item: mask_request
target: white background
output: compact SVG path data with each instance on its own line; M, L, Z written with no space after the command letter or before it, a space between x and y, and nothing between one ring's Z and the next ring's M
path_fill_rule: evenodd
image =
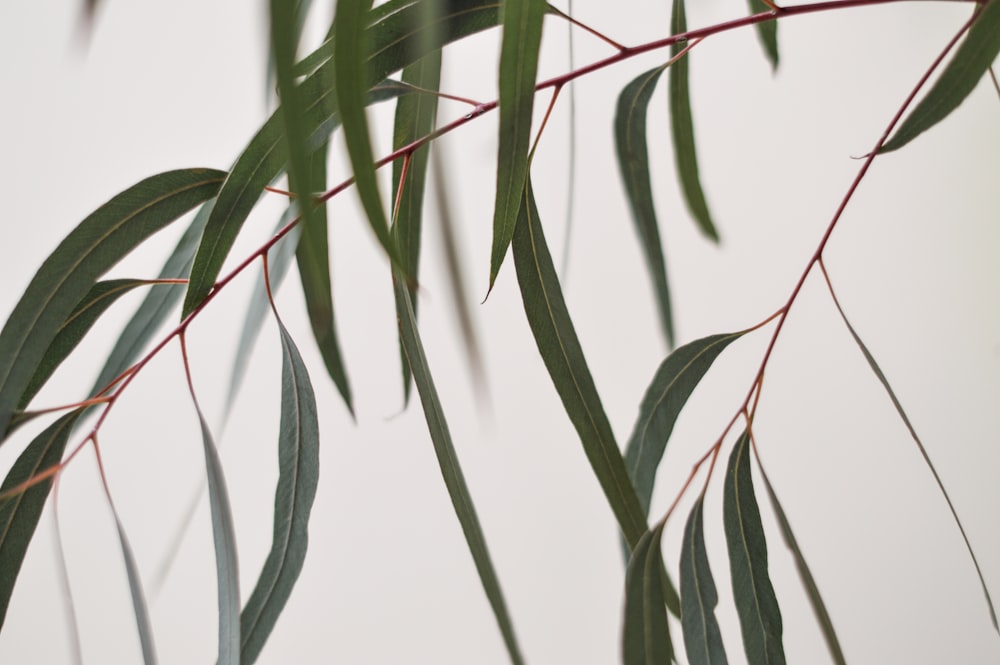
M649 110L653 175L681 342L747 327L767 317L785 301L861 162L919 75L970 13L965 3L912 3L781 20L782 64L773 78L750 29L709 38L692 53L694 115L703 178L724 242L717 248L701 238L679 199L669 145L664 79ZM322 462L307 562L294 594L259 663L504 663L503 647L445 492L417 403L402 413L395 324L387 266L348 191L330 205L335 302L358 418L354 424L326 378L310 335L294 273L279 296L279 306L311 369L321 410ZM0 312L9 313L40 262L75 224L109 197L150 174L185 166L228 167L267 115L263 7L241 2L106 2L89 40L80 38L79 3L51 0L0 6L0 124L3 128ZM917 450L837 315L820 280L812 277L792 311L769 369L755 429L767 467L827 602L850 663L986 663L1000 659L1000 644L962 540ZM877 160L828 245L827 262L845 308L897 390L956 504L991 589L1000 595L1000 539L996 525L1000 462L1000 268L1000 130L997 94L985 81L951 118L900 152ZM608 663L618 661L623 572L613 519L537 355L523 316L510 260L486 303L496 121L491 113L442 141L478 328L486 354L490 407L477 406L444 276L438 219L428 216L420 325L447 415L527 659L532 663ZM145 578L160 658L163 663L213 662L216 645L215 580L208 509L201 504L162 592L152 582L203 474L202 447L174 344L134 384L100 433L110 487ZM610 127L617 93L629 80L667 57L656 52L587 77L578 84L578 176L565 296L619 441L630 433L642 393L666 351L614 161ZM135 663L140 657L121 556L92 455L85 451L62 476L59 512L85 663ZM244 598L269 549L276 462L279 349L270 323L221 446L237 524ZM659 516L742 401L767 341L766 332L733 344L693 396L671 439L652 503ZM26 559L0 639L2 663L71 663L71 642L58 585L50 503ZM249 271L190 330L193 372L209 419L218 422L246 300L257 271ZM767 509L772 577L782 604L789 663L820 663L829 657ZM567 107L563 99L544 137L534 172L542 218L556 258L565 246ZM81 398L137 297L116 305L35 403L49 406ZM578 3L576 16L630 45L668 35L668 2ZM495 98L495 32L446 50L446 90L485 101ZM721 469L709 485L706 523L729 658L743 659L730 592L721 525ZM153 277L182 226L175 225L113 271L118 276ZM281 209L280 197L267 197L232 253L233 264L266 239ZM547 18L542 76L566 72L565 23ZM747 11L739 0L711 0L688 8L692 28L736 17ZM690 493L669 525L663 548L673 571ZM605 46L578 32L578 64L610 54ZM0 450L4 470L31 437L28 428ZM330 182L347 176L338 144ZM442 123L467 111L446 102ZM391 105L371 115L386 127ZM384 155L390 137L379 134L376 151ZM330 8L317 6L319 24L328 20Z

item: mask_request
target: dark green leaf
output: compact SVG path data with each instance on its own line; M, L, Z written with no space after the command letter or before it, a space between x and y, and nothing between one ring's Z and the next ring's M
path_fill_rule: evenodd
M645 514L647 515L655 481L655 475L675 423L691 394L717 358L726 347L746 332L742 332L714 335L694 341L675 350L661 363L644 395L639 412L639 417L627 444L625 454L626 465Z
M0 627L4 622L16 580L23 562L26 551L36 528L53 482L50 477L25 490L0 499ZM31 442L14 463L0 488L0 493L4 493L28 481L40 473L59 464L75 423L84 410L78 409L63 416L41 433Z
M668 346L672 348L674 343L674 335L669 291L665 263L653 199L649 168L646 123L648 105L657 82L666 66L659 66L642 74L627 85L618 97L615 121L615 140L619 166L624 182L633 220L639 235L647 265L655 292L660 321Z
M667 665L671 662L673 652L663 593L660 544L663 527L662 522L652 532L646 531L636 544L626 572L625 605L623 635L623 660L626 665Z
M705 235L716 242L720 238L711 217L700 182L692 116L689 85L689 56L683 56L672 65L669 72L669 98L672 134L675 150L675 157L683 194L689 210ZM674 0L671 23L672 34L678 34L687 31L684 5L684 0ZM682 50L684 44L675 44L671 51L675 55Z
M688 518L681 549L680 573L681 595L681 619L686 652L691 665L722 665L728 663L720 630L714 611L719 599L710 567L704 539L703 510L704 494L697 499Z
M279 477L275 495L274 524L272 546L257 583L245 607L241 619L242 665L255 662L289 597L303 566L308 542L308 522L318 482L319 450L319 432L315 398L306 367L293 341L281 321L277 318L282 346L282 380L281 415L279 431Z
M777 38L778 22L777 20L760 21L754 25L759 40L773 71L777 69L779 62L779 54ZM752 14L756 14L764 12L771 11L771 8L761 0L748 0L749 7Z
M580 438L587 457L630 548L634 549L640 538L647 530L645 515L630 479L571 321L542 231L529 180L526 187L513 240L514 261L526 315L540 353L566 411Z
M762 466L759 466L762 478L786 545L793 555L798 573L822 632L833 662L837 665L847 665L830 616L814 579L795 537L785 513Z
M59 245L38 270L0 333L0 432L6 432L10 419L44 354L67 318L101 275L150 236L198 204L214 196L225 174L219 171L207 169L187 169L163 173L147 178L114 197L82 221Z
M394 288L401 338L409 361L441 472L485 591L499 626L512 663L520 665L523 661L499 582L491 560L480 524L454 448L443 410L432 379L419 335L408 288L404 277L397 269L394 273Z
M301 231L296 252L297 265L312 331L328 373L341 395L349 411L353 414L353 403L350 385L341 353L334 314L328 239L328 223L326 205L316 207L309 222L300 226ZM312 191L320 191L326 188L327 159L328 143L313 152L310 174Z
M183 288L173 285L157 285L150 288L144 300L118 337L89 394L94 395L105 388L135 362L145 346L166 320L171 311L184 294ZM205 225L215 203L214 198L203 204L165 263L158 276L159 279L179 279L187 277Z
M138 286L148 285L149 281L128 279L97 282L78 304L60 327L56 335L39 364L35 374L23 394L18 409L24 409L61 363L66 359L104 312L119 298Z
M157 660L151 623L139 572L129 543L123 527L116 511L114 516L123 556L133 607L143 658L143 662L147 665L155 665Z
M884 144L879 153L889 152L900 148L945 118L964 101L1000 54L1000 3L993 1L977 5L978 16L951 60L932 87L902 123L891 139Z
M780 610L768 573L766 540L752 483L749 437L745 431L739 438L730 457L727 469L724 492L724 523L729 556L734 598L739 617L745 651L749 665L783 665L785 661L782 643L782 622Z
M528 154L531 137L532 113L543 19L546 12L546 3L542 0L503 0L503 32L501 42L499 81L499 135L496 188L489 288L492 288L511 241L519 215L528 171Z

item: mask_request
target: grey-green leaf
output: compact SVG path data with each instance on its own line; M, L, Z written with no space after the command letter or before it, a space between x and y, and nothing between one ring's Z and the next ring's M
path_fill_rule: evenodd
M502 592L473 503L458 460L441 404L432 379L420 338L409 292L404 277L397 268L394 272L394 290L401 338L418 392L442 475L482 584L497 621L511 661L516 665L524 663Z
M661 555L660 545L663 528L662 522L652 531L646 531L636 544L626 572L625 603L622 647L623 651L623 661L625 665L668 665L674 657L663 593Z
M889 141L884 144L879 152L884 153L900 148L945 118L964 101L1000 54L1000 3L992 1L976 5L978 16L943 72L925 96L909 114Z
M689 343L675 350L661 363L644 395L639 411L639 416L627 444L625 454L626 465L643 509L647 515L655 481L655 475L675 423L691 394L717 358L729 344L742 336L745 331L733 333L713 335Z
M693 507L687 522L681 548L680 571L681 599L681 620L686 652L691 665L725 665L727 661L719 625L714 610L719 600L708 558L704 537L703 510L704 494L701 494Z
M528 154L531 137L532 114L543 20L546 12L546 3L542 0L504 0L502 13L503 31L501 42L499 78L499 134L490 275L488 288L492 288L513 236L521 207L528 171Z
M4 622L16 580L21 568L27 548L33 536L52 485L52 479L48 478L19 493L0 499L0 627ZM59 463L75 424L84 410L78 409L61 417L35 438L25 449L14 463L0 488L0 493L13 489Z
M773 72L777 69L779 62L779 54L777 38L778 24L778 20L768 20L756 23L755 28L759 41L770 64ZM748 4L752 14L766 12L772 10L761 0L748 0Z
M766 540L753 487L750 460L749 437L745 431L739 438L730 457L726 474L724 492L724 522L734 597L740 623L744 647L749 665L784 665L785 661L782 642L782 617L768 573Z
M656 303L661 325L668 347L673 348L674 334L669 290L665 262L653 198L650 176L646 127L648 105L657 82L666 66L659 66L638 76L623 89L618 98L615 119L615 141L618 161L634 223L639 236L650 277L656 296Z
M151 623L139 572L132 550L119 517L116 511L114 515L127 576L142 654L145 665L156 665L157 659Z
M247 602L241 618L242 665L254 663L285 606L302 568L308 544L308 522L318 483L319 451L319 433L316 402L306 367L293 341L281 321L277 319L280 334L282 351L281 410L278 449L279 477L275 495L274 524L272 545L256 585Z
M669 100L672 134L677 168L683 195L689 210L703 233L713 241L719 241L719 236L710 214L700 180L691 107L689 83L689 56L683 56L672 65L668 74L669 84ZM674 35L687 31L684 4L684 0L674 0L671 22L671 30ZM675 44L671 52L675 55L682 50L683 44Z
M47 349L65 321L101 275L146 239L198 204L214 196L225 174L212 169L188 169L163 173L147 178L114 197L87 217L65 238L40 267L0 332L0 432L6 432L11 417Z

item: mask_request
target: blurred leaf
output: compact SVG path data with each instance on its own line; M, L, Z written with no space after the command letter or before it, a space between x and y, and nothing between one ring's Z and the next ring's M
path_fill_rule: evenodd
M689 210L694 217L702 232L712 240L718 242L719 236L711 217L700 182L692 116L689 85L689 55L680 58L669 68L669 99L672 135L675 149L675 157L683 194ZM687 31L684 4L684 0L674 0L671 22L671 34L678 34ZM675 44L672 48L672 52L675 56L684 48L685 44Z
M680 574L682 613L681 618L686 652L691 665L724 665L727 661L719 624L713 611L719 600L710 567L704 537L703 512L704 493L695 502L688 519L681 548Z
M886 153L900 148L945 118L964 101L1000 54L1000 2L991 1L976 5L978 16L950 61L933 86L902 123L891 139L884 144L879 152Z
M150 284L147 280L120 279L107 281L97 282L78 304L60 327L38 366L34 375L22 395L18 409L24 409L61 363L66 359L104 312L120 297L137 287Z
M543 234L529 180L526 186L520 214L513 238L513 251L516 270L526 315L540 353L565 409L581 440L586 455L630 548L634 550L639 540L647 531L645 514L634 489L592 378L570 318Z
M644 512L647 515L655 481L655 475L675 423L691 394L717 358L729 344L742 336L745 331L733 333L713 335L694 341L675 350L661 363L644 395L639 412L639 417L627 444L625 454L625 462Z
M334 315L328 239L328 222L326 205L319 205L314 210L310 221L302 225L296 251L297 266L313 334L329 375L335 384L349 411L353 416L353 404L351 390L341 352ZM326 188L328 143L313 152L310 174L312 181L308 189L319 192Z
M396 269L394 273L394 289L401 338L409 361L441 472L485 591L496 618L512 663L521 664L523 660L500 586L475 509L458 460L441 404L432 379L419 335L408 288L403 275Z
M66 237L39 268L0 333L0 432L6 432L10 419L26 388L31 381L43 356L66 319L100 276L150 236L198 204L214 196L225 174L212 169L186 169L154 175L120 193L88 216Z
M779 54L777 38L778 22L777 20L760 21L754 25L759 41L772 68L772 72L777 69L779 62ZM751 14L756 14L771 11L771 8L761 0L748 0L748 4L750 9Z
M623 661L625 665L669 665L673 657L673 651L663 593L660 544L664 524L660 523L652 532L646 531L636 544L626 572L625 602L623 636Z
M618 98L615 119L615 141L619 166L624 182L633 220L639 235L647 265L655 292L660 321L669 349L674 346L674 334L666 269L651 188L647 140L646 122L648 105L658 79L666 67L661 65L640 75L624 88Z
M502 15L503 28L499 70L499 134L496 189L489 288L492 288L511 241L521 208L528 172L528 154L531 137L532 113L543 21L546 11L545 0L504 0Z
M287 602L304 563L308 541L308 522L317 487L319 467L319 431L315 398L306 367L294 343L280 319L276 318L280 333L282 349L281 416L279 430L279 478L275 494L274 527L272 545L258 580L241 616L242 665L255 662Z
M426 187L430 144L411 153L402 195L397 201L400 179L403 173L404 159L396 160L393 164L392 190L393 194L393 208L396 212L393 222L393 234L399 251L403 269L413 285L418 283L424 196ZM438 99L437 95L424 93L401 97L397 102L394 127L393 150L400 149L434 130ZM442 59L440 49L403 69L402 80L425 90L437 91L440 86ZM401 347L404 394L404 403L409 401L411 381L409 365L405 360L405 352ZM417 311L418 300L412 297L415 315Z
M820 627L829 652L833 661L837 665L847 665L830 616L802 552L798 544L785 513L762 466L759 466L762 478L786 545L793 555L798 573Z
M145 346L165 321L184 293L183 288L175 285L154 285L149 290L144 300L118 337L89 394L95 395L123 373L138 359ZM215 202L213 198L203 204L177 244L158 275L158 279L179 279L187 277L204 228Z
M744 647L749 665L783 665L785 661L782 643L782 617L768 573L766 540L753 487L750 463L749 437L745 431L739 438L729 459L724 490L724 523L730 562L734 598L740 621Z
M155 665L157 661L152 628L142 586L141 579L132 550L119 517L112 507L126 570L129 587L143 658L143 662L147 665Z
M25 491L0 499L0 627L4 622L16 580L21 568L26 551L39 521L53 481L49 478L34 485ZM75 424L84 410L77 409L61 417L35 438L15 461L0 488L0 493L5 492L22 484L59 463Z

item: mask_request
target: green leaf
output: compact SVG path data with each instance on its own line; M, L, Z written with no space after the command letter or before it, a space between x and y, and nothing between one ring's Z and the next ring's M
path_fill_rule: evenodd
M627 85L618 96L615 119L615 141L619 167L623 178L633 220L640 238L651 280L654 288L661 325L668 347L674 347L674 333L666 269L653 199L650 177L646 125L648 105L657 82L666 66L659 66L642 74Z
M755 28L759 41L772 68L772 72L777 70L779 62L779 54L777 38L778 20L768 20L756 23ZM756 14L771 11L771 8L761 0L748 0L748 4L750 9L751 14Z
M625 602L623 636L623 661L625 665L668 665L674 657L663 593L660 544L664 524L660 523L653 531L646 531L636 544L626 572Z
M393 222L393 235L400 254L403 270L413 284L419 283L419 268L424 195L426 188L430 149L429 143L410 154L402 196L398 197L400 179L403 174L404 159L393 162L393 208L396 212ZM400 149L434 130L438 97L433 94L415 94L399 98L397 103L394 126L393 149ZM440 86L442 59L440 49L402 70L402 80L425 90L437 91ZM409 365L405 360L405 352L401 347L404 394L404 401L408 402L411 383ZM413 297L414 313L419 302Z
M992 1L976 5L978 16L951 60L932 87L902 123L891 139L884 144L879 152L886 153L900 148L944 119L964 101L1000 54L1000 3Z
M239 575L235 531L222 465L209 427L198 403L192 385L191 390L192 400L199 419L203 442L216 563L218 599L218 665L239 665L241 640Z
M458 460L441 404L432 379L420 338L409 292L404 277L397 268L394 272L394 288L401 339L409 361L441 472L486 594L497 621L512 663L521 664L523 660L500 586L475 509Z
M697 500L688 518L681 549L680 572L681 596L681 619L686 653L691 665L725 665L727 661L719 625L714 612L718 599L715 583L710 568L704 537L703 512L704 493Z
M139 572L132 550L119 517L112 506L126 571L143 658L143 662L147 665L155 665L157 660L151 623Z
M145 298L117 339L89 394L96 395L131 366L183 296L184 290L174 285L155 285L150 288ZM214 198L203 204L169 256L158 275L158 279L180 279L188 276L205 225L215 203Z
M746 331L714 335L694 341L675 350L661 363L644 395L639 411L639 417L627 444L625 454L625 462L643 510L647 515L655 481L655 475L675 423L690 396L716 359L729 344L742 336Z
M351 389L340 349L334 313L328 239L328 223L326 205L316 206L310 221L299 226L301 230L296 251L297 267L313 334L328 373L336 386L348 409L353 414L353 405ZM326 188L327 161L328 143L313 152L310 174L312 182L309 188L313 191L320 191Z
M669 99L672 135L675 149L675 158L683 194L688 208L703 233L712 240L718 242L719 236L711 217L700 182L692 116L689 85L689 61L687 56L682 56L669 69ZM684 0L674 0L671 22L671 34L678 34L687 31L684 4ZM672 48L672 52L675 56L684 48L684 44L675 44Z
M645 514L630 479L571 321L542 231L529 180L527 184L513 240L514 261L526 315L540 353L565 409L579 436L586 455L630 548L634 548L647 529Z
M149 285L147 280L120 279L97 282L78 304L59 328L57 333L38 366L34 375L22 395L18 409L24 409L61 363L66 359L104 312L119 298L138 286Z
M15 409L50 344L67 318L101 275L150 236L198 204L214 196L225 174L212 169L186 169L159 174L146 179L117 195L83 220L59 245L38 270L0 333L0 432L5 432Z
M820 627L829 652L833 661L837 665L847 665L830 616L814 579L795 537L785 513L762 466L759 466L762 478L786 545L793 555L798 573Z
M241 619L242 665L254 663L285 606L303 566L308 542L308 522L317 487L319 466L319 434L316 402L307 370L297 349L287 330L277 318L282 348L281 414L279 432L279 477L275 495L274 524L272 546L255 587L244 609Z
M24 491L0 499L0 627L4 622L16 580L23 562L26 551L39 521L53 481L49 478L36 484ZM35 438L15 461L0 488L0 493L4 493L30 480L38 474L59 464L75 423L82 413L83 409L77 409L61 417Z
M489 288L492 288L513 236L518 218L528 173L528 154L531 137L532 114L543 20L547 9L544 0L504 0L499 77L499 134L496 188Z
M740 622L744 646L749 665L783 665L785 661L782 643L782 622L780 610L768 573L766 540L752 483L749 437L745 431L739 438L730 457L727 469L724 492L724 522L735 602Z

